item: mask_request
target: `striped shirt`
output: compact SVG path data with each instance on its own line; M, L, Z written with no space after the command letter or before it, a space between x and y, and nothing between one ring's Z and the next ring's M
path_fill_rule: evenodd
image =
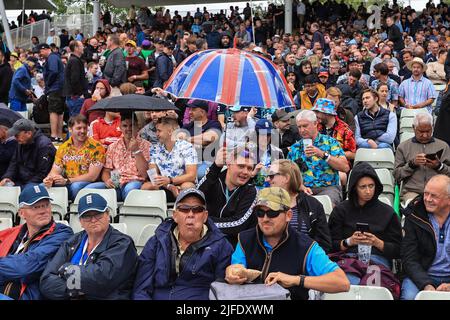
M388 92L387 101L389 102L396 101L398 100L399 92L399 88L397 82L390 78L388 78L387 83L386 83L388 87ZM376 79L372 81L371 86L374 90L377 90L378 85L382 82L378 79Z
M416 105L422 103L431 98L436 99L437 95L432 82L426 78L422 74L422 77L418 80L416 80L412 77L402 82L399 88L399 96L403 98L406 104L412 105ZM430 113L432 113L432 105L430 104L425 106Z

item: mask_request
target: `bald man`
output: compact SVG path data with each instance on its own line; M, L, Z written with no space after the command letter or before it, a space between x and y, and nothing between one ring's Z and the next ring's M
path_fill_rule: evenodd
M428 291L450 291L450 221L449 217L450 207L450 178L445 175L436 175L429 180L425 187L423 197L417 198L408 206L404 228L404 237L401 249L401 256L405 273L407 277L403 280L401 299L406 300L413 300L419 291L423 290Z

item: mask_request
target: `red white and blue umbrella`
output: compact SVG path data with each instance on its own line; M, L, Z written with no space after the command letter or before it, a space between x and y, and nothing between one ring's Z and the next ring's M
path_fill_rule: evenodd
M263 108L277 109L295 106L285 78L275 65L270 61L256 54L236 49L203 50L192 55L180 64L166 84L165 90L178 98L187 99L198 99L211 101L230 106L253 106Z

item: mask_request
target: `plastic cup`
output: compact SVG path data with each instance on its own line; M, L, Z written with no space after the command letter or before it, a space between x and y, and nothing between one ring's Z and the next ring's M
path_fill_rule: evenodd
M367 265L369 265L371 254L372 245L365 245L359 244L358 247L358 259Z

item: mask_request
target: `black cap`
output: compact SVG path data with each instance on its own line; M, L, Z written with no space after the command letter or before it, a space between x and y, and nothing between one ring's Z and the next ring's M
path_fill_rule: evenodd
M43 49L51 49L51 47L46 43L40 43L42 44L38 44L36 48L39 51Z
M163 41L163 46L169 49L174 50L175 46L174 42L170 41L165 41L164 43Z
M187 104L188 107L195 108L200 108L206 111L206 113L209 109L209 105L207 101L201 100L190 100Z
M292 115L291 115L284 110L286 109L278 109L271 115L272 122L278 121L279 120L284 121L288 120L292 118Z

